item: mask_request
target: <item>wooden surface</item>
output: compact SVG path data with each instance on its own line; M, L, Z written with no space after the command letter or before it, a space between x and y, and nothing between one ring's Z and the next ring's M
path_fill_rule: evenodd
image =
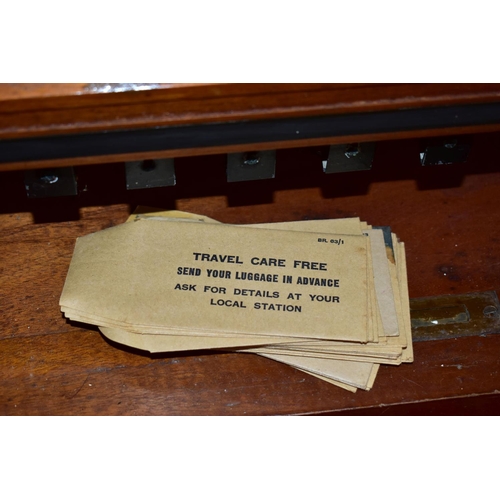
M262 119L389 110L393 109L500 101L500 84L0 84L0 139L161 126Z
M500 84L52 84L0 84L0 140L121 130L171 126L328 115L495 102L500 102ZM5 163L0 164L0 170L6 170L94 164L148 158L177 157L254 150L309 146L425 136L499 131L500 124L480 124L472 126L441 128L425 127L425 130L399 131L381 134L348 135L272 142L213 147L162 150L125 154L115 153L103 156L81 156L71 158Z
M65 199L27 200L24 191L22 172L0 172L0 414L34 415L47 414L281 415L290 414L406 414L496 414L500 413L500 334L415 343L415 363L396 367L382 366L372 391L352 394L282 364L250 354L216 354L205 352L154 356L113 344L103 338L95 328L70 323L61 316L58 303L76 237L123 222L138 204L198 212L230 224L357 216L374 225L389 225L406 244L410 297L500 289L500 211L499 205L500 169L500 138L497 133L474 137L472 154L466 164L427 168L419 167L417 140L379 142L372 171L328 175L322 174L320 157L314 148L278 151L275 180L228 184L225 180L225 156L219 155L180 159L177 163L177 187L126 192L123 164L87 166L78 171L81 192L78 197Z

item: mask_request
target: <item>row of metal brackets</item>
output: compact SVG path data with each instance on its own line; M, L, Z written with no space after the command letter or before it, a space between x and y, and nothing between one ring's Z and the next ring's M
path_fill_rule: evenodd
M72 167L54 169L32 170L25 172L25 187L28 198L39 198L76 195L78 191L75 173ZM275 178L276 165L276 150L267 150L227 154L227 182L250 181ZM125 162L126 186L128 190L173 186L176 185L175 162L173 158ZM370 170L373 164L376 142L330 145L328 153L322 160L324 174ZM469 143L448 137L431 143L421 149L420 160L422 166L440 165L465 162L469 151Z

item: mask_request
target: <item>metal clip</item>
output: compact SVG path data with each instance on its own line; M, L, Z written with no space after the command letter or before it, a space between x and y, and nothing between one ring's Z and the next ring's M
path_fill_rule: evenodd
M172 186L176 185L176 180L174 163L174 159L149 159L149 160L126 162L125 168L126 170L126 184L127 190L150 188Z
M330 146L329 155L327 160L323 160L323 171L328 174L335 173L355 171L370 170L373 162L375 147L375 143L358 143L338 145L334 145Z
M453 164L466 162L470 148L470 144L465 138L440 138L438 139L428 140L421 146L420 159L421 166L432 166Z
M25 171L24 176L25 187L28 198L41 198L67 196L72 196L77 195L77 183L73 167L68 167L64 168L43 169L35 170L29 170Z
M229 154L227 156L227 182L234 182L267 179L271 179L275 177L275 169L276 157L275 150L259 151Z

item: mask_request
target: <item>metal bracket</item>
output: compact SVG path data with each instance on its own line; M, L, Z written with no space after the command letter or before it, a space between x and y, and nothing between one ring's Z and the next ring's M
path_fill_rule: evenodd
M327 161L323 160L323 171L328 174L335 173L355 171L370 170L372 166L375 149L375 143L372 142L368 143L358 143L338 145L334 145L330 146L329 155Z
M453 164L466 162L470 148L470 144L465 138L439 138L441 139L428 140L421 146L420 159L421 166L432 166Z
M227 156L227 182L234 182L267 179L271 179L275 177L275 172L276 154L274 149L267 151L259 151L229 154Z
M174 159L152 159L140 161L126 162L125 166L126 174L126 184L127 190L151 188L159 187L174 186L176 182Z
M28 198L41 198L67 196L72 196L77 195L77 182L73 167L68 167L64 168L45 169L33 170L28 170L24 172L24 180L26 192Z
M458 295L449 295L414 299L410 299L410 309L413 341L419 341L436 340L493 333L500 333L500 304L495 291L482 292Z

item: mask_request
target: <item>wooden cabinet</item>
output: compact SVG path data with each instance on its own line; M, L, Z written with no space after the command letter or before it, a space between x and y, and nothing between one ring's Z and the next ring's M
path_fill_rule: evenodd
M184 353L154 356L113 344L87 325L71 324L61 316L58 303L76 237L124 222L138 204L201 213L227 223L267 222L357 216L373 225L389 225L406 244L410 298L500 289L500 85L154 85L143 87L63 85L0 85L0 246L1 250L0 411L4 414L214 414L219 415L324 414L497 414L500 408L500 332L415 343L415 363L398 367L382 366L372 391L352 394L273 361L249 354ZM29 200L23 182L25 169L74 166L78 181L78 196ZM126 191L124 160L175 157L177 184L173 187ZM373 141L377 142L372 170L328 175L322 172L322 157L325 145ZM275 179L226 183L226 152L277 149ZM472 147L465 163L422 167L419 154L428 137L466 137Z

